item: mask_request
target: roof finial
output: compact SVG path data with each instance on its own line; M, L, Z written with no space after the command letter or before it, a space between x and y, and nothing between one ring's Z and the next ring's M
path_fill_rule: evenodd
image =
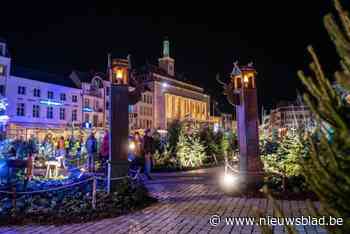
M231 73L232 76L236 76L241 74L241 71L238 64L238 61L236 61L232 64L234 65L233 69Z

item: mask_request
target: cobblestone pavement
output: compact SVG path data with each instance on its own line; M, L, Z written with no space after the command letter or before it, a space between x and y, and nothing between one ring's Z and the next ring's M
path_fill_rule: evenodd
M72 233L76 234L81 233L100 233L104 234L123 233L155 233L159 234L166 233L240 233L244 234L251 233L261 233L259 226L249 225L225 225L223 221L218 225L214 227L209 224L210 217L214 215L219 215L222 217L237 216L241 217L252 216L254 212L251 207L254 206L265 212L266 216L273 215L271 204L265 199L251 199L235 197L229 197L222 194L218 188L217 181L213 176L213 169L209 170L203 170L192 173L179 173L155 174L155 179L147 184L153 196L155 196L159 199L159 203L155 204L140 211L130 214L114 218L93 222L59 226L39 226L35 225L11 227L0 227L0 233L43 233L47 234L56 233ZM298 216L306 214L306 206L305 202L299 201L281 201L282 206L287 215ZM300 226L296 229L301 233L326 233L326 231L317 226ZM282 227L276 226L273 233L285 233Z

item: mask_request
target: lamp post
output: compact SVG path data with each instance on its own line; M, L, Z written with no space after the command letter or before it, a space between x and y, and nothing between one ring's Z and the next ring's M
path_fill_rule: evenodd
M229 102L236 107L237 126L239 149L239 186L235 187L236 192L241 192L248 189L256 189L262 185L263 177L263 167L260 159L259 152L258 114L257 94L255 78L256 72L251 63L246 66L240 67L235 62L231 76L231 80L229 84L225 84L218 80L222 85L223 83L225 89L224 93L225 93Z
M129 83L132 76L130 64L130 57L127 59L114 59L109 70L110 74L111 85L110 96L109 94L110 102L109 126L110 130L109 150L108 179L107 188L108 192L115 191L117 185L117 181L114 181L113 178L122 177L127 175L129 166L128 157L129 120L129 105L134 105L140 100L142 89L141 85L137 86L133 91L129 91Z

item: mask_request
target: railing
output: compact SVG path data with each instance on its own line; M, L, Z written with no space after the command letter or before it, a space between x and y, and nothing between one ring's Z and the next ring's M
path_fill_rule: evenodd
M94 176L78 182L72 183L68 185L59 186L59 187L42 190L33 191L27 192L18 192L16 191L16 187L14 185L10 191L0 190L0 194L7 194L12 196L12 204L14 209L16 209L16 205L17 195L30 195L44 193L61 190L69 188L72 188L82 184L88 183L92 183L92 196L91 201L93 209L97 208L96 207L96 197L97 185L97 181L107 181L108 179L106 178L98 177L94 175ZM134 177L127 176L112 178L109 179L113 181L121 180L129 178L133 180L138 180L136 179L140 176L138 172Z

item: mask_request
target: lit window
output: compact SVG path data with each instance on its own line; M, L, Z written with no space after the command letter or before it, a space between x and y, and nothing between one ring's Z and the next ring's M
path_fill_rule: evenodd
M121 79L123 77L123 73L122 69L117 69L117 74L116 75L117 79Z
M5 74L5 65L1 64L0 65L0 75L4 76Z

